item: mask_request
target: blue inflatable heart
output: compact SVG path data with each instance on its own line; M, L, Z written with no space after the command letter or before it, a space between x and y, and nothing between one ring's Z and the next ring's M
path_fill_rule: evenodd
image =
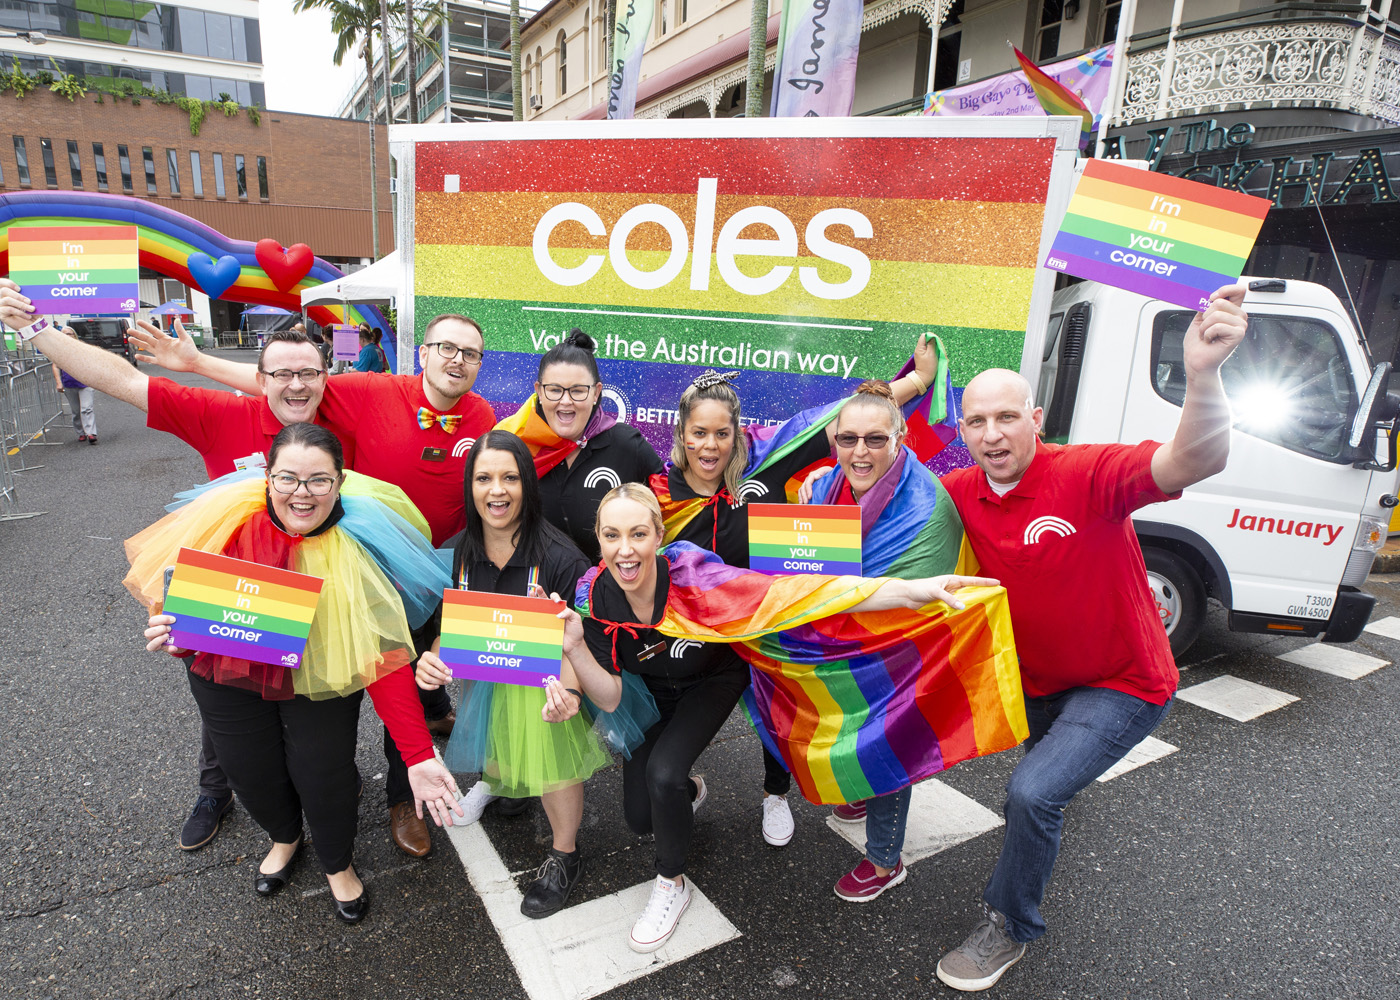
M241 273L241 266L237 258L231 255L222 256L216 261L202 251L188 255L187 268L202 291L212 299L217 299L236 283Z

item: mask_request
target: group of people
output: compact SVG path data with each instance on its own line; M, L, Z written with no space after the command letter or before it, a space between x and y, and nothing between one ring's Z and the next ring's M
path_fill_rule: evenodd
M966 589L1001 584L1008 593L1030 738L1007 787L1005 840L974 931L937 964L939 979L963 991L990 988L1045 930L1039 909L1058 851L1064 806L1162 721L1178 679L1128 516L1224 468L1231 420L1218 369L1244 335L1243 288L1223 287L1185 333L1186 394L1177 434L1166 444L1055 446L1038 440L1042 414L1018 373L990 369L965 386L959 430L976 466L935 478L906 445L904 407L932 388L935 359L921 336L910 373L758 431L742 423L733 373L704 372L680 398L670 461L663 463L639 433L600 409L601 383L591 339L577 330L541 358L532 396L502 421L471 387L485 357L482 329L466 316L441 315L428 322L419 352L422 376L347 374L328 381L318 350L300 334L273 335L252 367L202 355L180 329L175 339L140 324L133 335L162 366L208 375L249 395L185 388L57 334L13 284L0 279L0 318L86 384L145 409L149 425L176 434L200 451L213 484L129 543L131 590L153 610L147 639L168 651L169 616L160 615L160 573L176 543L332 578L343 597L314 627L303 668L293 671L202 654L188 660L189 681L204 722L199 795L180 844L208 843L236 793L273 842L256 875L257 892L277 892L298 852L304 815L341 919L361 919L368 901L351 865L357 785L352 724L365 689L384 721L392 838L415 857L432 850L426 821L472 822L490 802L540 797L554 840L521 906L532 917L561 909L584 870L578 839L585 780L622 752L625 823L655 838L656 883L628 943L646 953L668 941L691 898L685 865L694 819L708 792L694 764L742 696L757 704L773 695L763 673L744 662L741 642L835 615L866 623L884 608L960 607ZM471 682L453 709L437 641L437 599L445 587L564 600L565 648L558 677L541 689ZM758 482L777 503L801 475L811 502L860 506L863 577L780 578L749 572L745 484ZM867 903L907 877L900 858L910 794L908 783L836 807L836 819L866 822L866 857L834 887L840 899ZM765 731L761 835L776 847L793 839L788 767L800 747ZM459 802L453 776L432 758L431 735L448 735L448 767L482 777ZM745 593L740 607L719 609L693 595L720 589ZM1028 530L1050 516L1073 527L1067 536ZM1073 615L1046 594L1084 593ZM451 569L428 558L432 546L451 548ZM985 576L959 574L969 550Z

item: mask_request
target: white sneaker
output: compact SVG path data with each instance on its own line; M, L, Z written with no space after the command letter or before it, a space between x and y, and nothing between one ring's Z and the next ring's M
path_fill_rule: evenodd
M693 814L697 812L705 801L708 794L707 787L705 783L703 775L695 775L690 778L697 784L697 793L691 804Z
M497 799L496 795L492 793L490 785L484 780L479 780L457 801L465 814L461 817L453 816L453 825L462 826L470 825L479 821L488 805Z
M793 817L785 796L768 794L762 800L763 811L762 828L763 838L770 846L781 847L789 843L794 835L795 825Z
M635 952L646 954L656 951L664 945L674 931L681 916L692 898L689 880L679 885L673 880L657 876L648 904L634 925L629 938L629 947Z

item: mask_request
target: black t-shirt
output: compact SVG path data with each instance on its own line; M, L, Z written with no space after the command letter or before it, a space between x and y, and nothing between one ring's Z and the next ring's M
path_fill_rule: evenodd
M746 669L745 664L728 643L702 642L696 639L671 637L635 621L635 614L625 595L607 570L603 568L594 581L589 599L590 616L583 620L586 643L595 660L603 667L619 673L623 670L640 675L650 683L658 681L683 681L728 669ZM652 623L659 623L664 614L669 587L669 565L663 557L657 555L657 594ZM605 622L634 624L635 638L625 629L617 629L614 655L614 636L608 634Z
M624 424L616 424L587 441L580 449L572 465L562 461L540 479L544 517L564 532L595 565L601 556L594 529L597 509L603 496L613 488L627 482L646 483L650 476L663 470L663 464L652 447L635 428Z
M740 504L732 505L722 499L705 508L683 528L676 538L713 551L728 565L749 568L749 548L747 502L787 503L785 488L788 480L809 466L831 456L830 444L824 431L818 433L791 453L756 475L746 478L740 485ZM668 484L673 502L704 496L695 492L686 481L681 470L674 466L669 470Z

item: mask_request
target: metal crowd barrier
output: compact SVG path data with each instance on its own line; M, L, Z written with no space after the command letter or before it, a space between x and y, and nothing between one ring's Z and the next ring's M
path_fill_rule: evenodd
M33 445L51 445L60 443L47 439L48 426L62 416L64 411L54 380L52 364L43 356L15 351L6 353L0 365L0 521L36 516L42 512L22 512L19 508L17 486L20 474L43 467L30 463L25 449Z

